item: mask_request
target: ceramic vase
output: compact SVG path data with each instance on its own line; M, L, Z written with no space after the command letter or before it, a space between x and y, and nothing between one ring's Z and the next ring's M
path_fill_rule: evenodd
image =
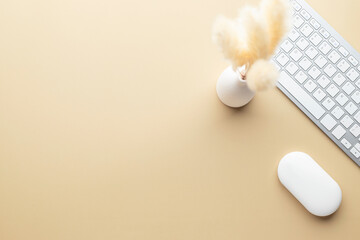
M224 71L220 76L217 82L216 88L217 94L220 100L226 105L230 107L236 108L241 107L245 105L251 101L255 94L254 92L249 89L245 80L243 80L240 73L244 69L239 69L235 72L231 66L230 66L224 70Z

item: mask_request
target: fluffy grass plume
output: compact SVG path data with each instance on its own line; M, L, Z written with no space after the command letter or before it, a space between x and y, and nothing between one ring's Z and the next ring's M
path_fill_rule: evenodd
M241 57L247 59L247 63L250 67L258 58L268 58L268 50L269 40L265 25L263 20L258 9L253 7L243 7L239 12L239 17L237 20L238 24L243 28L244 35L246 46L245 44L246 49Z
M287 0L263 0L258 7L252 7L246 6L240 9L237 19L231 20L221 16L216 19L213 29L213 40L220 46L225 58L231 61L234 70L242 66L246 66L246 77L249 86L252 90L257 91L264 90L269 87L274 86L277 79L276 68L267 60L272 56L278 45L287 32L290 27L290 6Z
M258 59L252 66L247 73L246 78L247 84L250 89L254 91L260 91L265 90L269 88L274 87L276 82L278 78L279 73L278 72L274 65L269 61L261 59Z
M289 1L287 0L263 0L260 4L260 8L261 14L265 19L265 23L267 27L269 39L269 46L268 48L270 56L273 54L277 47L277 46L287 32L288 31L291 20Z
M213 41L217 43L221 49L223 53L225 58L231 61L234 69L247 63L247 60L248 59L241 57L247 55L244 53L246 45L244 37L239 26L237 22L229 19L223 16L219 16L215 21L213 28Z

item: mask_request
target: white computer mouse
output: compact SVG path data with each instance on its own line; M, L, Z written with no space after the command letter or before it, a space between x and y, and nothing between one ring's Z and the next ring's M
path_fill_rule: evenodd
M340 206L342 198L342 192L337 182L319 165L308 155L302 152L291 152L282 158L278 166L278 177L280 181L297 200L312 214L318 216L328 216L335 212Z

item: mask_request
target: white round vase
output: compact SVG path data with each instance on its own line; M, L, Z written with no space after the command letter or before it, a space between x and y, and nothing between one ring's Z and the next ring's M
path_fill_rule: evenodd
M217 82L216 88L217 94L220 100L226 105L230 107L236 108L241 107L245 105L251 101L255 94L255 93L248 88L246 81L243 80L238 73L233 70L231 66L230 66L224 70L224 71L220 76Z

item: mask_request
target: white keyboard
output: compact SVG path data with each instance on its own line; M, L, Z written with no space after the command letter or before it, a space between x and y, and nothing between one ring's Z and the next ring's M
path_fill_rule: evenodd
M278 66L280 73L280 78L277 84L278 88L287 96L331 139L360 167L360 54L348 43L317 13L303 0L292 0L293 10L293 27L287 38L283 41L272 60Z

